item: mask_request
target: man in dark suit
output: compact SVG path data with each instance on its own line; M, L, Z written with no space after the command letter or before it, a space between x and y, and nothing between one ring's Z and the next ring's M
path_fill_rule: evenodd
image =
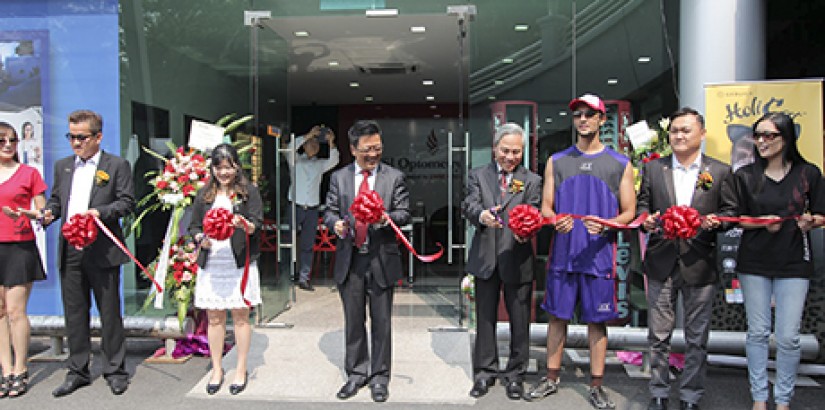
M69 350L68 373L63 384L52 392L55 397L68 395L91 382L89 367L91 346L90 335L91 292L98 307L102 325L103 374L113 394L121 395L128 387L128 375L124 363L126 351L119 291L120 285L120 265L129 261L128 257L107 237L101 233L92 244L80 251L70 246L61 235L59 247L59 263L61 288ZM96 216L122 241L123 237L118 220L131 213L135 206L131 168L127 161L101 150L100 146L103 136L101 115L87 110L79 110L69 114L69 131L66 135L75 154L60 160L55 164L54 188L43 213L44 223L49 223L60 217L63 224L74 214L90 214Z
M407 224L410 219L408 194L402 172L380 162L383 149L381 131L377 123L363 120L355 123L348 132L351 151L355 159L354 163L335 172L331 176L323 222L338 235L334 272L344 310L346 351L345 362L346 382L336 394L339 399L351 398L364 385L369 384L373 401L380 402L387 401L391 362L391 317L394 284L402 277L401 258L394 232L385 219L369 226L356 222L348 209L360 191L375 190L383 200L387 214L397 226ZM371 347L368 351L365 323L366 306L368 302L371 322Z
M475 276L477 330L473 356L473 370L474 384L469 395L476 398L483 396L499 375L499 361L496 337L497 312L500 292L503 288L505 303L510 321L510 356L505 370L501 373L508 398L518 400L523 396L523 379L529 356L529 304L534 274L534 250L529 238L519 238L509 229L505 228L508 212L518 204L528 204L538 208L541 201L541 178L521 165L526 137L523 129L516 124L508 123L499 127L494 138L494 162L470 171L468 175L466 196L462 204L462 212L467 221L476 227L465 271Z
M701 154L701 144L706 137L703 116L691 108L683 108L670 116L669 133L673 154L647 163L642 170L642 181L638 199L638 213L651 213L642 227L650 234L643 264L647 279L648 320L649 328L648 340L651 358L651 378L649 385L651 400L648 408L654 410L666 409L670 390L668 357L670 350L670 342L675 323L675 312L678 294L682 295L684 307L684 330L687 348L685 366L680 383L680 394L681 409L698 409L698 402L703 397L708 335L713 302L717 287L717 277L715 251L716 231L721 225L714 215L720 209L722 182L731 175L730 166ZM690 239L665 239L657 224L657 217L673 205L689 205L706 217L697 235Z

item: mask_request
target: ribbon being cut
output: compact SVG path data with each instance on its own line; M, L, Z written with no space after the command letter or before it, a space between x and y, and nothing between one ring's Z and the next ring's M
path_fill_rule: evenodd
M639 227L647 217L648 213L643 213L631 222L627 224L623 224L598 217L572 214L558 214L554 217L543 217L538 209L528 204L520 204L511 209L509 213L508 226L516 235L522 238L530 238L539 231L542 226L555 224L556 220L567 217L583 220L592 220L614 229L634 229Z
M358 195L353 202L349 209L356 221L368 224L373 224L381 222L382 217L386 217L387 224L392 228L395 233L398 240L402 242L406 249L422 262L431 262L436 260L442 256L443 252L443 248L441 244L437 243L439 250L435 253L431 255L421 255L417 253L412 245L400 229L386 213L383 201L376 191L367 191Z
M230 238L234 232L235 227L232 221L234 216L230 211L224 208L213 208L206 212L203 222L203 231L206 236L218 240L225 240ZM251 302L246 297L245 292L249 278L250 256L250 234L244 229L246 245L246 254L244 268L240 284L241 296L246 306L251 306Z

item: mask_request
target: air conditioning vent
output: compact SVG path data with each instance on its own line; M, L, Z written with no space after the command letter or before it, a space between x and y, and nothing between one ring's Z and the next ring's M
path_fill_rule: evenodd
M417 67L415 64L401 63L376 63L378 64L362 65L358 65L357 68L362 74L377 75L407 74L417 72Z

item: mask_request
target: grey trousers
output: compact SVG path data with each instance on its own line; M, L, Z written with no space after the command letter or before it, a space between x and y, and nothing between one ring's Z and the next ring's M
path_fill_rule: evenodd
M649 333L648 339L651 367L651 378L649 384L651 398L668 398L670 394L669 367L668 357L671 349L671 338L676 322L675 312L677 304L678 294L682 294L684 309L684 330L686 342L685 367L681 375L679 395L680 400L691 403L699 403L705 391L704 385L706 370L707 346L713 301L716 290L715 284L695 286L685 284L678 273L664 281L649 279L647 292Z

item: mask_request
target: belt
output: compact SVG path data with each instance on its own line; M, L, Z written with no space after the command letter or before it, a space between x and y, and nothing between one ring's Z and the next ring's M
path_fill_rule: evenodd
M353 246L353 253L364 255L369 253L369 247L367 243L364 243L363 245L359 247Z
M299 204L296 203L295 206L304 210L304 211L309 210L314 210L319 208L319 205L311 206Z

